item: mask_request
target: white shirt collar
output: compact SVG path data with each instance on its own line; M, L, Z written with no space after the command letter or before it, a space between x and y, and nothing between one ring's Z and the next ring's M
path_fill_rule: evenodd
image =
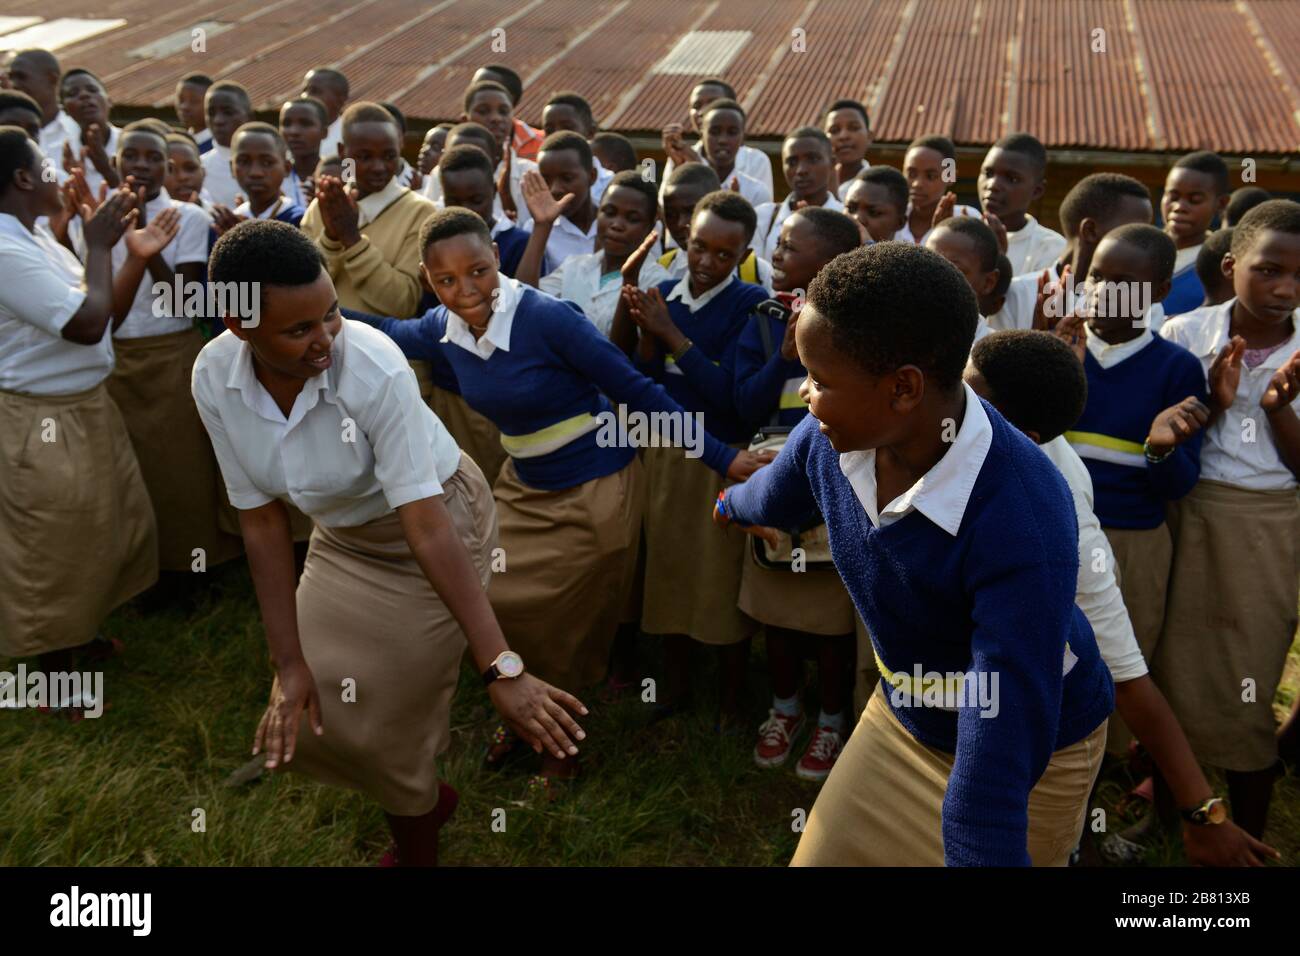
M235 215L263 219L272 219L282 211L293 205L293 200L282 193L276 201L269 206L260 214L256 215L252 212L251 203L246 201L234 210Z
M1103 369L1108 369L1120 363L1139 352L1153 341L1155 336L1149 327L1143 329L1140 335L1132 340L1112 345L1107 343L1084 324L1087 350Z
M562 215L554 222L553 229L563 232L566 232L573 236L584 239L594 239L596 235L597 221L597 217L593 217L592 222L585 233L565 215Z
M446 331L441 341L455 344L486 360L499 348L509 352L513 319L523 292L518 281L499 273L497 296L487 328L479 339L475 339L467 323L449 308Z
M733 270L724 280L708 290L698 297L694 297L690 290L690 273L684 274L667 296L667 301L681 300L692 314L702 308L715 298L731 284L737 278Z
M340 372L343 359L346 321L332 345L333 363L330 369L308 379L297 397L287 419L261 382L255 376L253 350L247 341L241 342L238 356L231 366L225 385L239 391L246 406L266 420L292 428L322 399L332 394L332 382Z
M1183 248L1176 251L1174 270L1175 275L1180 274L1188 268L1194 266L1202 244L1198 244L1195 246Z
M359 226L363 227L374 221L384 211L392 204L402 197L407 190L395 175L382 190L359 199L357 203L359 210Z
M879 511L875 471L876 449L844 453L839 456L840 467L874 525L883 527L916 510L952 536L957 536L972 491L992 443L992 426L979 398L969 386L963 383L966 405L962 423L948 452L910 488Z

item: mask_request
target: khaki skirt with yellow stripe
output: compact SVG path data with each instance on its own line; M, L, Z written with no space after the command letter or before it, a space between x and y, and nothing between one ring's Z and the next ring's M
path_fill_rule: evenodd
M85 391L63 396L32 396L0 391L0 656L24 657L82 645L92 640L109 611L155 583L158 572L157 540L153 509L121 415L103 383Z
M810 812L791 866L943 866L942 807L955 756L919 743L895 717L878 685ZM1106 725L1103 721L1087 737L1054 753L1045 772L1029 793L1027 851L1034 866L1065 866L1083 826L1088 798L1103 756ZM980 772L997 773L992 766Z
M431 385L427 404L456 440L461 449L472 457L490 481L494 481L508 456L501 443L501 434L495 425L484 416L470 408L460 395Z
M425 576L406 541L396 511L361 526L345 528L315 527L296 598L300 642L321 698L324 735L316 737L305 715L300 723L294 759L286 767L325 782L370 794L389 814L414 817L428 812L438 803L435 759L448 747L450 709L466 641L458 622ZM457 472L445 483L442 499L486 589L497 531L491 490L476 464L463 454Z
M190 383L193 364L204 343L196 328L165 335L115 339L116 367L108 382L109 391L122 412L154 508L158 529L159 564L162 570L191 572L196 558L195 549L201 549L208 568L237 556L242 550L242 540L223 531L218 519L221 509L230 507L222 492L219 471L209 439L192 398Z
M1168 513L1174 549L1165 627L1152 664L1152 676L1169 701L1199 761L1228 770L1249 771L1268 769L1277 761L1273 701L1297 627L1297 592L1300 587L1300 508L1296 490L1253 491L1203 478L1186 497L1172 505Z
M622 470L568 489L549 491L529 487L519 479L513 460L507 459L493 487L499 515L503 567L495 564L488 596L507 640L535 676L573 692L604 678L612 643L632 584L644 505L642 466L636 457Z
M731 645L752 636L757 625L738 608L741 578L749 535L736 527L720 528L712 523L712 507L719 492L728 482L698 459L686 458L682 448L654 447L644 449L648 491L645 526L646 560L642 630L648 634L687 634L701 642L714 645Z

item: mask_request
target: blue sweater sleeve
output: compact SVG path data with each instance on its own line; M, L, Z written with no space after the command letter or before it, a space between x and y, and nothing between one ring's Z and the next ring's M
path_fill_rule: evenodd
M785 329L762 314L752 314L740 336L736 350L734 384L734 399L736 407L747 424L756 427L766 422L779 407L785 382L790 378L806 374L801 363L781 358L780 345ZM759 322L768 322L773 335L773 355L769 358L765 355Z
M725 490L725 504L728 513L738 525L756 525L785 529L799 528L819 512L807 475L809 443L820 437L815 419L809 414L794 428L778 456L769 464L759 469L743 483L731 486Z
M564 306L572 310L575 320L570 322L548 318L547 335L551 349L571 368L593 384L612 400L626 405L629 409L645 413L666 412L678 416L689 415L665 390L634 368L622 351L602 335L577 307L565 301ZM737 454L736 450L705 432L702 462L724 476Z
M431 310L419 319L400 319L376 316L350 309L341 309L345 317L368 324L389 336L409 359L424 360L437 360L441 355L443 331L437 319L435 311Z
M725 346L719 364L715 365L697 346L689 349L676 364L701 394L716 407L730 409L735 407L734 386L737 337L733 337Z
M1147 477L1153 493L1167 501L1180 499L1190 492L1200 478L1200 455L1204 434L1202 429L1176 447L1166 459L1159 463L1147 462ZM1167 408L1192 396L1206 402L1208 394L1205 377L1199 360L1187 352L1176 364L1179 373L1167 390Z

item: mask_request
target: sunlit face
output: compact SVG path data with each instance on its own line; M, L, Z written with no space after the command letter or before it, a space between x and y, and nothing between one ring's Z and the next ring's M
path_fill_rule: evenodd
M873 138L862 114L855 108L844 108L830 112L825 118L824 130L831 142L833 156L836 162L849 166L861 163Z
M181 82L176 88L174 107L179 120L187 129L197 132L206 127L206 116L204 105L206 87L198 84Z
M834 344L830 323L809 303L804 303L795 331L796 345L800 361L808 373L799 395L809 406L809 412L818 422L820 431L839 453L876 448L888 443L896 432L897 413L893 410L894 376L873 377Z
M1086 323L1090 331L1102 337L1135 328L1134 323L1142 318L1145 309L1168 294L1170 280L1157 281L1156 266L1151 257L1138 247L1128 242L1118 240L1112 235L1102 240L1092 258L1084 287Z
M282 106L279 121L280 131L291 154L296 157L311 157L319 154L322 141L327 131L316 108L306 102L290 100Z
M977 187L983 211L1005 219L1024 214L1032 203L1042 196L1044 183L1031 158L1021 153L993 147L986 155L978 177Z
M187 143L169 142L168 147L169 162L166 188L171 198L184 202L192 202L201 193L205 172L196 149Z
M725 109L708 109L703 118L704 125L702 133L706 155L711 165L717 170L728 171L733 168L739 149L744 144L745 130L745 119L737 110Z
M1236 259L1230 251L1224 258L1222 268L1224 275L1231 279L1234 293L1241 305L1252 315L1262 322L1273 324L1288 321L1300 304L1300 235L1268 229L1260 232L1250 247Z
M1226 204L1228 196L1221 196L1217 190L1214 177L1209 174L1186 168L1174 167L1167 177L1161 200L1161 214L1165 224L1164 230L1179 244L1196 239L1209 229L1215 216Z
M566 214L569 218L580 217L592 201L590 190L596 179L595 166L584 166L577 149L542 150L538 155L538 169L549 187L553 198L558 201L568 194L573 194L575 198Z
M828 190L832 166L830 153L824 143L810 136L786 140L782 147L782 161L786 181L797 198L814 202L821 199Z
M353 123L345 129L342 159L353 161L357 189L362 197L382 191L398 172L401 155L401 144L399 131L395 123L378 121Z
M123 133L119 139L116 160L117 168L122 176L131 178L136 188L144 187L147 198L152 199L159 195L164 185L168 170L168 153L166 141L158 134L141 130Z
M424 280L437 296L441 304L471 326L481 331L486 328L491 318L495 294L499 284L498 259L495 244L484 241L482 236L466 233L434 242L426 252L421 268Z
M892 240L906 222L906 208L897 204L888 188L879 183L854 180L844 199L846 213L860 223L867 231L870 238L877 242Z
M617 185L607 188L598 208L596 223L597 247L603 250L606 255L617 260L624 259L634 251L654 227L654 208L645 195L630 187Z
M325 372L332 364L332 345L342 328L342 319L334 286L327 271L323 270L314 282L300 286L262 285L258 324L245 329L238 317L225 317L226 327L236 336L248 342L258 363L280 378L307 380Z
M796 213L786 219L782 226L776 247L772 256L772 286L775 291L790 292L807 289L812 280L828 260L814 226L806 217Z
M61 92L64 110L84 129L92 124L99 124L102 128L107 126L109 112L109 101L106 90L95 78L82 72L69 77L64 81Z
M928 147L914 147L905 153L903 173L908 182L909 202L914 209L933 209L950 185L943 177L943 166L945 158L939 151Z
M741 223L724 219L711 210L703 209L694 215L686 249L690 285L693 295L699 295L724 281L736 268L747 252L748 238Z
M215 142L224 147L228 147L235 132L239 127L250 120L250 114L241 97L231 91L209 89L205 101L208 127L211 131Z
M236 135L232 147L232 161L235 177L246 198L255 206L263 207L277 200L287 171L282 149L278 141L267 133L245 132Z
M513 106L508 95L500 91L489 89L484 89L475 94L462 118L468 121L479 123L491 132L500 149L505 149L513 135Z

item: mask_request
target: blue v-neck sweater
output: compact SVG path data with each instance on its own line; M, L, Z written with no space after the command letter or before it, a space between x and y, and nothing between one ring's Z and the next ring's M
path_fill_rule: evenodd
M1055 751L1087 737L1113 710L1113 685L1086 620L1074 603L1077 573L1077 518L1066 482L1046 457L985 402L993 433L990 449L973 486L958 532L954 537L916 510L877 530L840 467L838 456L810 414L796 427L778 458L744 483L727 489L725 506L739 523L795 528L819 510L826 520L834 563L866 624L882 662L893 672L974 672L997 676L997 715L983 717L978 706L959 706L955 711L913 705L881 679L887 702L902 725L921 743L956 754L942 810L942 831L947 865L1027 865L1028 796ZM1062 676L1067 643L1077 662Z
M506 436L525 436L584 414L613 413L611 399L636 412L686 415L666 391L635 370L628 358L593 325L577 307L530 288L524 288L514 314L508 349L498 348L486 360L454 343L442 341L447 329L448 310L440 305L420 318L404 320L349 313L388 334L409 359L437 361L452 369L461 394L471 408L488 418ZM625 442L603 448L599 440L604 428L586 432L554 451L535 457L511 457L521 482L544 491L569 488L621 470L635 457L636 449ZM704 433L702 463L724 475L737 452Z

